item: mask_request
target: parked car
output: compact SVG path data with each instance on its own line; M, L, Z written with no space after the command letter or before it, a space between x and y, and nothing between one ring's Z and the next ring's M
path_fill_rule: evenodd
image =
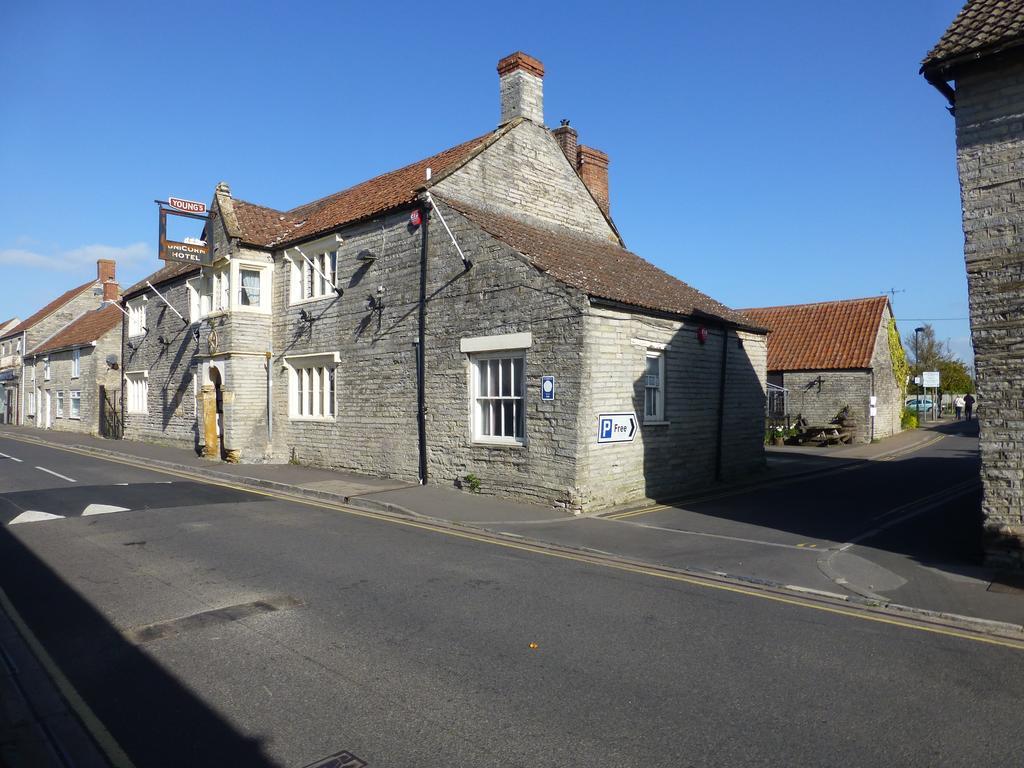
M932 398L928 396L921 397L908 398L905 403L905 408L912 411L919 411L923 412L932 410L934 406L934 402Z

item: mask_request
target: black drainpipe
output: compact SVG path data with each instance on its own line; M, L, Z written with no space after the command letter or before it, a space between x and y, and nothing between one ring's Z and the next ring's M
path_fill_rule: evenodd
M718 416L717 453L715 467L715 480L722 480L724 444L724 411L726 391L726 379L728 348L728 327L722 324L723 338L723 349L721 363Z
M429 210L424 205L421 209L421 251L418 319L418 333L416 345L418 450L419 458L419 480L421 484L427 484L427 449L425 415L426 411L425 394L425 351L426 305L428 266L428 232Z

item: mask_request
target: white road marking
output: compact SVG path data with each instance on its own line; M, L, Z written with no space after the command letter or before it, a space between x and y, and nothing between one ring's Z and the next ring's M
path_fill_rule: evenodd
M128 508L118 506L92 503L88 505L82 513L83 516L106 514L125 511L129 511Z
M69 482L78 482L74 479L66 476L41 466L36 466L35 468L42 471L46 472L57 477L65 480Z
M764 546L790 549L803 552L814 553L819 553L819 550L786 543L776 542L705 532L656 526L642 523L622 523L666 532L683 535L712 538ZM613 518L592 518L599 520L614 522L624 522Z
M0 457L4 458L9 459L15 462L22 463L22 460L18 458L2 453L0 453Z
M61 519L65 516L52 514L40 511L28 510L15 517L9 524L10 525L56 519Z
M127 486L130 484L128 483L116 483L113 485L122 486Z

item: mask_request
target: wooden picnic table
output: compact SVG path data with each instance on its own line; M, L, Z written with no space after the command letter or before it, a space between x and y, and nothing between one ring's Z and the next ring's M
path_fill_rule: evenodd
M849 444L854 436L841 425L837 424L827 424L825 425L802 425L798 439L800 443L810 442L824 446L832 444Z

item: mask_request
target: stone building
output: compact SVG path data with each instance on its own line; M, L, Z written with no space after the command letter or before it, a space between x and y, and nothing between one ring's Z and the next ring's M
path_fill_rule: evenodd
M864 442L900 433L906 382L899 382L894 372L893 355L903 359L903 351L890 304L886 296L868 298L741 310L752 321L769 329L767 375L768 383L785 389L789 416L801 415L812 424L828 424L842 408L849 407L857 426L856 441Z
M109 436L118 435L121 374L119 368L121 348L122 311L117 305L118 285L110 280L104 286L103 304L85 313L25 355L26 407L24 424L45 428Z
M97 277L66 292L9 330L0 332L0 351L5 352L0 359L0 383L4 388L1 410L4 424L26 424L26 412L36 408L34 387L25 385L25 354L62 329L84 313L96 309L102 300L106 282L116 283L116 263L111 260L102 259L97 261Z
M543 125L543 66L519 52L498 63L502 117L498 128L424 160L285 212L235 199L225 183L217 186L205 235L216 259L211 267L171 263L125 294L125 436L197 446L206 453L242 461L295 461L420 482L479 485L479 490L582 511L645 498L661 498L762 467L766 341L759 326L626 250L610 216L607 155L577 143L577 132L566 123L552 132Z
M978 393L986 554L993 565L1024 566L1024 390L1024 207L1024 177L1020 171L1024 151L1024 3L1020 0L974 0L968 2L924 61L920 72L945 96L955 119L956 153L961 189L965 256Z

